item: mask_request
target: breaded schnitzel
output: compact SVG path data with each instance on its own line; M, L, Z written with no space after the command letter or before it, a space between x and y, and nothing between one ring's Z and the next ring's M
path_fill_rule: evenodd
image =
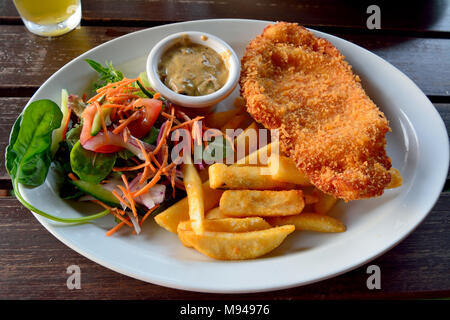
M291 157L316 187L326 193L345 200L351 200L379 196L390 181L390 173L391 161L385 150L386 141L385 136L390 129L384 115L364 92L358 76L353 74L351 67L344 59L343 55L328 41L317 37L304 28L296 24L280 22L267 27L262 34L250 42L242 60L241 83L241 93L246 101L248 111L254 119L270 129L280 128L280 142L282 151Z

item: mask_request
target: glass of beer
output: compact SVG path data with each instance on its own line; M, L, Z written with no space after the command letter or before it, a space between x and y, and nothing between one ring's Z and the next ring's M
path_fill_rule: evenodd
M27 29L33 33L42 36L58 36L66 33L77 27L81 19L81 4L80 0L13 0L16 7Z

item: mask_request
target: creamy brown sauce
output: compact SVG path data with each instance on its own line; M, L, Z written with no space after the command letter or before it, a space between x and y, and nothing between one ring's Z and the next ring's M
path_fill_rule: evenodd
M217 52L210 48L203 45L191 42L188 37L182 38L164 53L158 65L158 71L161 81L168 87L175 92L191 96L200 96L212 93L220 89L226 83L228 76L228 71L223 59Z

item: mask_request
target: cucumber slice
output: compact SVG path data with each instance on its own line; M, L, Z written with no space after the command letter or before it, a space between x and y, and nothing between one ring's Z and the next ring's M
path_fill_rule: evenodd
M150 83L148 79L147 74L146 72L143 72L139 73L139 78L140 78L143 85L148 88L149 87L151 87Z
M94 136L98 134L102 128L101 118L99 113L97 112L94 118L93 123L91 129L91 133L90 131L91 136ZM106 109L102 109L102 116L107 126L109 122L110 124L110 116L112 109L110 108L104 108Z
M62 137L64 129L64 125L66 122L69 115L68 110L68 93L66 89L62 89L61 94L61 101L60 108L63 115L62 121L61 122L61 126L57 129L54 130L52 136L52 140L51 151L52 157L54 156L59 148L59 144L62 140L63 137Z
M115 207L120 207L120 203L118 199L109 191L105 189L99 184L94 183L81 180L74 181L70 180L72 184L85 193L108 205Z

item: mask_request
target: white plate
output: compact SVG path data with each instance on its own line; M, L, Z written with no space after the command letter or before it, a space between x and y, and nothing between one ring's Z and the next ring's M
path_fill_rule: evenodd
M305 232L297 232L289 236L283 244L269 255L256 260L236 262L214 261L180 244L177 236L164 230L151 221L145 225L141 236L132 236L127 233L106 237L104 232L114 225L111 215L89 224L70 226L53 223L39 216L35 216L54 236L71 248L90 259L108 268L137 279L169 287L202 292L235 293L266 291L303 285L338 275L368 262L391 248L408 235L426 216L438 198L446 178L449 158L448 138L443 121L429 100L413 82L393 66L370 52L349 42L321 32L314 32L319 36L328 39L345 55L357 74L361 76L364 88L390 121L392 132L387 135L387 149L395 167L399 169L404 179L404 184L400 189L387 190L381 198L346 203L341 202L332 212L347 225L348 231L340 234L324 234ZM145 70L145 59L152 46L167 35L185 30L204 31L225 39L241 57L247 43L262 31L269 22L248 20L227 20L195 21L161 26L129 34L108 42L89 51L67 64L46 81L30 101L45 98L49 98L59 102L61 88L66 88L73 93L82 93L94 77L94 73L82 59L89 58L99 61L110 60L130 78ZM51 173L45 185L32 190L23 190L26 199L37 208L65 217L81 216L83 209L60 199L54 189L54 177ZM225 109L238 93L237 88L231 97L221 104Z

